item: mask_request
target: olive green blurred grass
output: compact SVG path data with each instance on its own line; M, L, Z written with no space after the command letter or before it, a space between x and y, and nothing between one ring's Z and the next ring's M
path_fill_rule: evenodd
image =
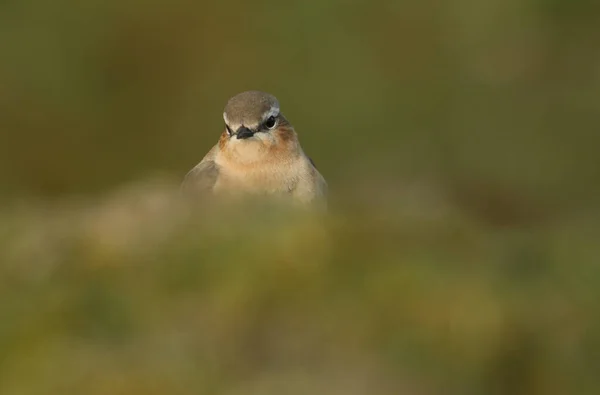
M495 228L460 212L440 196L429 196L422 190L396 195L395 204L364 207L370 215L359 214L362 203L354 202L352 210L336 209L326 215L297 212L269 205L217 206L196 205L182 200L168 183L138 183L94 199L59 204L14 206L0 215L0 393L5 394L160 394L309 394L506 394L592 394L599 388L596 367L599 336L598 302L598 222L585 218L529 228Z

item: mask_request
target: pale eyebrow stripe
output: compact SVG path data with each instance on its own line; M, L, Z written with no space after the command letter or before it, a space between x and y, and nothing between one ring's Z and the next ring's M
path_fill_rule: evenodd
M276 116L279 114L280 110L280 108L278 107L271 107L263 116L263 120L265 120L272 116Z

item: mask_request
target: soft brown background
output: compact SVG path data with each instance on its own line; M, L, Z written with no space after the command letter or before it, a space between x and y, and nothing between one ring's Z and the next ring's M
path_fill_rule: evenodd
M579 0L410 2L366 1L283 2L277 1L202 3L187 1L92 1L82 2L5 1L0 15L2 60L0 64L1 175L3 193L52 196L104 190L154 172L167 172L178 178L202 157L222 132L222 108L229 96L247 89L262 89L276 94L301 136L304 145L334 186L361 178L381 177L393 181L402 175L435 175L451 183L484 184L547 200L596 195L600 177L597 155L600 76L600 52L595 3Z

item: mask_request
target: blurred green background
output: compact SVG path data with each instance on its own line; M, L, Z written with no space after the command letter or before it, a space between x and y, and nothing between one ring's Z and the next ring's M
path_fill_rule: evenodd
M590 0L312 1L230 1L212 4L182 0L103 0L73 1L3 0L0 5L0 394L37 394L598 394L600 354L600 245L600 158L600 2ZM226 213L181 205L169 193L217 140L223 126L221 114L228 97L248 89L265 90L278 96L284 114L295 126L303 146L330 184L332 212L325 218L255 210Z

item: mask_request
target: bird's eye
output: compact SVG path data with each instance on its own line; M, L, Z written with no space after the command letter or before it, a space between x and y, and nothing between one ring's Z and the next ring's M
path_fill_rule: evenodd
M227 131L228 133L230 137L233 133L229 126L227 124L225 125L226 127Z
M269 129L272 129L275 125L276 124L276 120L274 116L270 116L265 122L265 126Z

